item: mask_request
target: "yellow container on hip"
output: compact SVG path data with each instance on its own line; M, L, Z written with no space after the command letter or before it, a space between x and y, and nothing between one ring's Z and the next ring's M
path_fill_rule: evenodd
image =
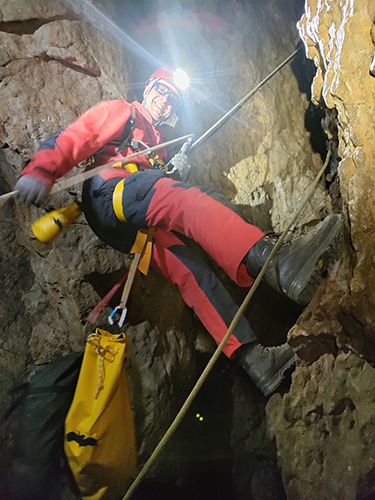
M36 238L41 242L46 243L51 241L67 227L75 221L81 213L80 205L76 202L74 202L69 205L60 209L54 210L41 217L32 224L32 230Z

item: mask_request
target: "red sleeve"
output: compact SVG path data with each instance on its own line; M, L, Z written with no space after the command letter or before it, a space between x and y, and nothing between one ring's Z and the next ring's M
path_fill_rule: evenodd
M69 125L56 136L55 140L48 140L42 148L33 155L21 175L31 175L52 187L56 179L64 175L76 164L88 158L100 149L107 143L113 140L123 133L124 126L131 114L130 104L124 100L102 101L82 114L76 121Z

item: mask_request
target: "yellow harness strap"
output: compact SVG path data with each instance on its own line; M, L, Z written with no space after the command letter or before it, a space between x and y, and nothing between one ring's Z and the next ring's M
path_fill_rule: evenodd
M134 259L130 268L119 305L113 312L119 309L122 309L122 319L119 321L122 322L126 313L126 305L134 279L137 268L145 275L147 275L150 264L152 252L152 237L153 229L139 229L137 233L136 239L130 251L130 254L134 254ZM117 219L123 222L126 222L126 218L123 210L123 194L125 178L116 184L114 189L112 198L113 208ZM120 161L118 165L114 164L113 166L117 168L124 168L133 173L139 170L136 164L129 164L123 165Z
M113 206L116 216L120 221L125 222L126 220L123 210L122 200L123 194L124 184L125 178L116 184L113 194L112 198ZM138 172L138 168L137 164L133 163L122 165L121 161L117 163L113 164L112 167L119 168L124 168L130 172L133 173Z
M112 197L113 208L117 219L123 222L127 222L125 216L123 212L123 205L122 201L123 197L124 184L125 178L123 179L117 183L114 189Z
M137 234L136 239L130 251L130 254L140 254L140 258L138 268L142 274L147 275L149 268L151 259L152 251L152 240L153 228L147 229L139 229Z
M138 266L139 270L145 275L147 275L150 263L152 250L152 229L140 229L137 234L136 239L132 248L129 254L140 254ZM112 198L113 208L117 219L123 222L126 222L126 218L123 211L123 194L125 177L115 185ZM132 173L139 171L137 164L133 163L123 165L120 160L117 164L113 164L113 167L118 168L124 168Z
M152 237L153 229L140 229L137 234L135 242L130 252L135 254L132 264L129 270L127 278L124 287L119 305L113 310L108 319L111 325L113 324L115 314L121 311L120 318L118 325L122 328L127 312L126 306L130 293L131 287L134 281L136 270L139 269L144 274L148 273L151 258L152 248Z

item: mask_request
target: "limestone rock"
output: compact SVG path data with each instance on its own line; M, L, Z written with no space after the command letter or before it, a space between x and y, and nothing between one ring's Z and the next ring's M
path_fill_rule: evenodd
M374 470L375 462L372 451L374 444L374 421L375 400L373 390L375 379L375 370L370 364L352 353L342 353L335 358L331 355L325 355L308 367L299 367L293 376L293 381L291 391L281 399L278 395L273 396L266 407L270 431L275 436L279 462L283 472L283 478L288 500L306 499L339 498L343 500L357 498L357 495L374 493L374 485L366 492L366 477Z
M24 167L25 160L38 149L41 140L45 140L100 100L112 97L121 97L128 84L126 74L121 68L124 63L123 56L94 29L75 21L61 20L42 25L33 35L18 35L10 33L0 33L2 49L1 62L6 71L3 75L1 88L2 96L0 108L1 126L0 131L5 155L9 162L14 165L14 150L20 159L17 163L17 167Z
M309 0L298 27L308 57L314 60L317 69L312 88L312 99L315 103L332 110L337 118L337 141L327 119L327 136L332 139L331 145L338 160L338 176L346 228L346 249L344 257L339 262L289 334L290 343L295 347L301 363L294 376L291 392L282 399L274 397L268 405L268 422L277 441L279 461L282 465L284 482L289 499L306 498L371 498L374 493L374 468L372 448L373 402L371 387L374 375L372 364L375 358L374 329L374 269L373 250L375 241L373 150L375 128L373 121L374 81L369 69L374 51L374 43L372 38L375 3L364 0L337 2L333 1L321 2Z
M347 275L348 289L339 302L346 334L350 341L357 343L355 339L359 337L366 340L361 342L363 349L368 341L371 345L372 331L374 326L373 305L375 301L374 289L372 285L374 278L373 254L375 221L373 206L373 147L375 130L373 124L374 81L369 68L374 49L371 37L372 22L375 12L373 3L364 1L346 2L342 5L332 2L316 5L312 2L308 2L309 6L299 25L301 35L305 43L308 56L314 59L318 69L313 86L313 99L317 102L322 101L326 106L337 110L338 130L338 152L341 159L338 169L340 178L341 192L346 209L347 223L350 230L349 236L350 270ZM350 316L353 321L344 321Z
M270 436L265 436L264 402L251 383L223 360L200 404L213 407L212 422L224 413L225 421L221 435L197 430L196 421L189 420L175 443L157 466L155 477L170 478L168 465L176 461L181 493L195 474L186 472L183 451L189 449L189 459L195 455L189 444L212 437L213 449L224 453L228 471L234 463L233 489L245 498L261 496L259 486L263 477L275 477L273 437L289 498L303 498L304 491L323 474L323 490L329 496L341 491L341 474L347 474L344 484L353 498L355 491L371 491L372 458L368 454L372 443L373 423L368 411L374 404L366 380L373 381L373 370L369 362L375 360L373 303L374 299L374 225L372 152L373 77L367 73L374 49L371 34L374 5L364 0L315 2L308 0L299 28L309 55L319 67L313 86L313 108L304 75L307 66L301 53L255 94L229 122L191 155L193 182L217 188L238 205L249 219L266 229L281 230L287 225L321 166L325 150L324 137L318 148L308 119L322 104L331 109L327 139L337 139L340 162L337 190L341 189L347 234L348 251L300 318L298 309L284 308L294 326L289 335L300 361L290 392L270 399L267 412ZM3 192L11 189L25 164L43 141L101 99L123 97L132 100L135 93L142 94L142 85L156 59L143 61L147 49L163 61L172 60L174 45L169 44L170 35L184 46L184 59L194 71L198 90L191 107L197 118L188 131L203 133L295 50L298 39L295 23L302 13L301 1L264 2L261 7L250 2L190 1L187 10L175 11L170 33L162 24L171 14L169 1L131 3L133 18L122 21L125 33L146 49L138 56L87 22L78 21L61 2L4 1L0 2L0 95L0 174ZM44 209L27 209L11 202L0 215L0 266L5 294L0 295L0 311L4 332L0 342L1 397L9 403L8 389L29 376L38 366L72 350L81 350L93 326L86 323L88 313L127 269L131 261L98 241L81 216L72 227L47 246L36 241L30 230L31 222L44 213ZM215 345L182 301L175 288L152 273L138 280L132 292L127 328L132 352L128 360L138 434L141 462L147 459L180 406ZM284 339L283 304L268 293L261 308L249 312L251 322L258 313L269 344ZM335 203L323 179L297 226L312 224L341 203ZM72 196L66 192L49 201L46 209L70 202ZM352 462L334 462L340 446L352 453ZM99 327L104 325L112 303L104 310ZM228 289L240 298L240 292L227 282ZM3 471L8 465L5 452L1 457ZM335 468L332 489L329 468ZM338 133L333 132L337 112ZM129 2L120 2L129 13ZM79 196L79 186L72 193Z
M2 22L21 21L37 19L49 19L59 15L66 14L66 8L63 3L43 0L37 0L30 2L27 0L18 0L16 1L0 0L0 21Z

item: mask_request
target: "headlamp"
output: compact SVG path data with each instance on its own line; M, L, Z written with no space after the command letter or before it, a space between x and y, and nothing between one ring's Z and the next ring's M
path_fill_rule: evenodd
M178 89L182 91L186 90L189 86L190 82L190 79L186 72L180 68L177 68L173 74L173 83Z

